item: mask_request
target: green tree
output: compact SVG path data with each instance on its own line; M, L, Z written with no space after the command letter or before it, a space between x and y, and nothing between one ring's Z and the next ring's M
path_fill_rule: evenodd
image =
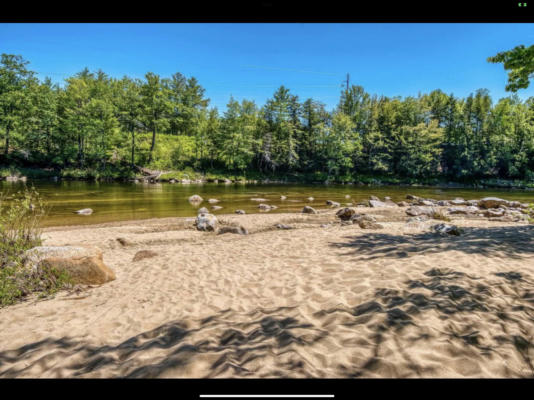
M517 90L527 88L534 74L534 45L527 47L520 45L511 50L502 52L501 52L494 56L488 58L488 61L494 63L503 63L505 70L509 71L508 76L508 83L505 90L509 91L516 92Z

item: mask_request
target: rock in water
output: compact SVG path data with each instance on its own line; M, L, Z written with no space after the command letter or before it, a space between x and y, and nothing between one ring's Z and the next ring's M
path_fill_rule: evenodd
M224 208L221 206L212 206L212 210L218 210Z
M328 205L332 207L340 207L340 203L334 201L328 200L326 201L326 205Z
M442 234L446 234L459 236L462 232L462 230L458 227L454 225L450 225L442 223L434 226L431 228L436 232Z
M210 204L214 204L220 202L220 200L216 199L208 199L208 201Z
M194 195L188 198L189 202L194 203L201 203L203 200L203 198L198 195Z
M309 197L308 196L307 201L312 202L314 201L314 198L313 197Z
M492 208L497 208L502 205L506 205L506 206L510 203L506 200L494 197L487 197L478 201L478 205L479 207L487 209Z
M203 207L199 209L197 213L198 214L196 215L201 214L209 213L209 210L205 207Z
M371 195L370 198L370 200L375 201L379 201L381 200L377 197L373 195Z
M254 201L261 202L267 201L267 199L261 198L251 198L250 200Z
M302 213L313 214L317 214L317 211L313 208L309 206L305 206L302 210Z
M86 208L84 209L83 209L75 211L75 213L82 215L91 215L93 212L94 211L90 208Z
M352 216L356 214L356 212L354 209L350 208L343 208L336 213L336 216L342 220L349 220Z
M259 203L258 208L261 210L266 211L271 210L271 206L266 204L262 204L264 203L260 204Z
M237 214L242 214L240 215L246 214L244 210L238 209L239 210L235 210L236 215Z
M219 229L217 233L217 234L221 234L230 233L244 235L248 235L248 230L245 228L241 226L225 226L220 228Z
M68 273L73 283L86 284L102 284L116 279L114 272L103 263L103 258L102 253L97 247L67 246L40 246L31 249L24 253L24 265L32 267L35 271L45 268L53 268L59 271L64 271Z
M213 214L207 213L202 213L197 216L195 223L197 230L204 231L215 231L217 227L217 223L218 223L217 219Z
M282 200L286 200L287 198L287 196L281 195L280 198Z
M345 195L345 199L349 199L352 197L349 195Z
M143 259L155 257L159 254L155 252L150 250L141 250L136 253L133 258L132 261L135 262L139 261Z

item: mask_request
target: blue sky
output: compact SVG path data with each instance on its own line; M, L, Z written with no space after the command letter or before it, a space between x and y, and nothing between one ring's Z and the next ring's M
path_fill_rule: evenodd
M534 45L534 24L237 24L5 24L0 24L0 53L21 54L30 64L30 68L58 82L86 67L92 70L101 69L113 77L129 76L142 78L148 70L167 77L176 72L196 77L205 89L212 105L223 111L231 95L238 100L246 98L262 105L281 84L285 85L302 100L311 97L324 103L331 110L337 103L346 73L350 73L351 83L362 85L368 93L392 96L413 96L439 88L448 93L463 97L479 88L488 88L494 100L509 95L503 90L508 77L501 64L491 64L486 61L487 57L520 44ZM517 93L523 100L534 95L534 85Z

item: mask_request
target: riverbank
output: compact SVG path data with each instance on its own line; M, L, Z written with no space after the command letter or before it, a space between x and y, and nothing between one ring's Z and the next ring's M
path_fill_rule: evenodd
M221 225L240 224L249 231L249 235L218 234L198 231L193 227L194 218L167 218L83 226L46 228L43 237L45 246L90 245L102 249L104 261L116 274L117 279L98 287L81 287L45 300L33 298L20 304L0 309L0 377L271 377L532 377L532 347L529 335L534 329L532 317L534 226L521 222L491 221L484 217L451 214L452 223L464 229L461 236L439 235L428 231L439 220L415 221L407 216L405 207L354 207L360 213L374 216L383 229L362 229L357 225L341 225L333 209L322 209L316 214L285 214L217 215ZM133 261L138 251L153 251L152 257ZM277 229L276 224L285 224L293 229Z
M158 182L183 184L198 183L255 183L300 184L344 184L362 186L396 185L401 186L449 188L493 188L534 190L534 182L518 180L494 179L487 179L471 180L464 182L456 182L441 178L418 179L389 176L358 175L341 177L331 177L323 173L308 174L300 173L276 174L262 174L254 171L243 174L235 174L218 170L202 172L189 169L178 171L162 171L155 179L133 171L128 167L117 168L111 167L102 170L70 168L66 169L40 168L33 168L14 166L0 166L0 180L14 181L43 180L58 181L63 180L78 181L127 182Z

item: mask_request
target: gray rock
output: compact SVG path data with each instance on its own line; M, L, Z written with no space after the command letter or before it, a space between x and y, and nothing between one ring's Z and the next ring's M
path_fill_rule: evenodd
M376 222L376 218L370 215L362 214L355 214L349 219L354 223L358 223L362 221L375 222Z
M380 199L377 197L373 195L371 197L370 195L370 200L375 201L379 201L380 203Z
M449 206L450 204L450 202L446 200L439 200L441 201L437 201L437 205L440 206Z
M287 198L287 196L281 195L280 198L282 200L286 200Z
M429 216L433 215L435 212L435 208L431 207L421 206L411 206L406 210L406 214L412 216L426 215Z
M500 217L504 215L505 211L504 209L489 209L485 211L484 214L487 217Z
M404 201L401 201L397 203L397 206L402 207L409 207L410 205L409 203Z
M238 209L239 210L235 210L236 215L237 214L242 214L240 215L246 214L244 210Z
M267 201L267 199L261 198L251 198L250 200L254 201L261 202Z
M314 201L314 198L313 197L309 197L308 196L307 201L312 202Z
M212 214L208 213L202 213L197 216L195 223L197 230L204 231L215 231L217 227L218 222L216 217Z
M475 214L481 211L477 208L479 207L469 206L465 206L463 207L454 207L448 208L448 212L451 214L461 214L465 215L470 214Z
M275 226L279 229L283 229L286 230L293 229L293 227L288 225L282 224L278 224Z
M212 206L212 210L219 210L223 208L222 206Z
M270 205L261 203L261 204L258 205L258 208L261 210L266 211L271 210L272 207Z
M463 199L461 198L456 198L454 199L449 201L450 204L454 206L465 205L468 203Z
M86 208L84 209L83 209L75 211L75 213L82 215L91 215L93 212L94 211L90 208Z
M199 214L205 213L209 213L209 210L205 207L200 208L197 212L197 216Z
M443 224L434 225L432 228L435 232L441 234L445 234L459 236L462 232L462 230L458 227L454 225L450 225L442 223Z
M210 204L214 204L220 202L220 200L216 199L208 199L208 201Z
M303 210L302 208L302 213L313 214L317 214L317 211L313 208L309 206L304 206Z

